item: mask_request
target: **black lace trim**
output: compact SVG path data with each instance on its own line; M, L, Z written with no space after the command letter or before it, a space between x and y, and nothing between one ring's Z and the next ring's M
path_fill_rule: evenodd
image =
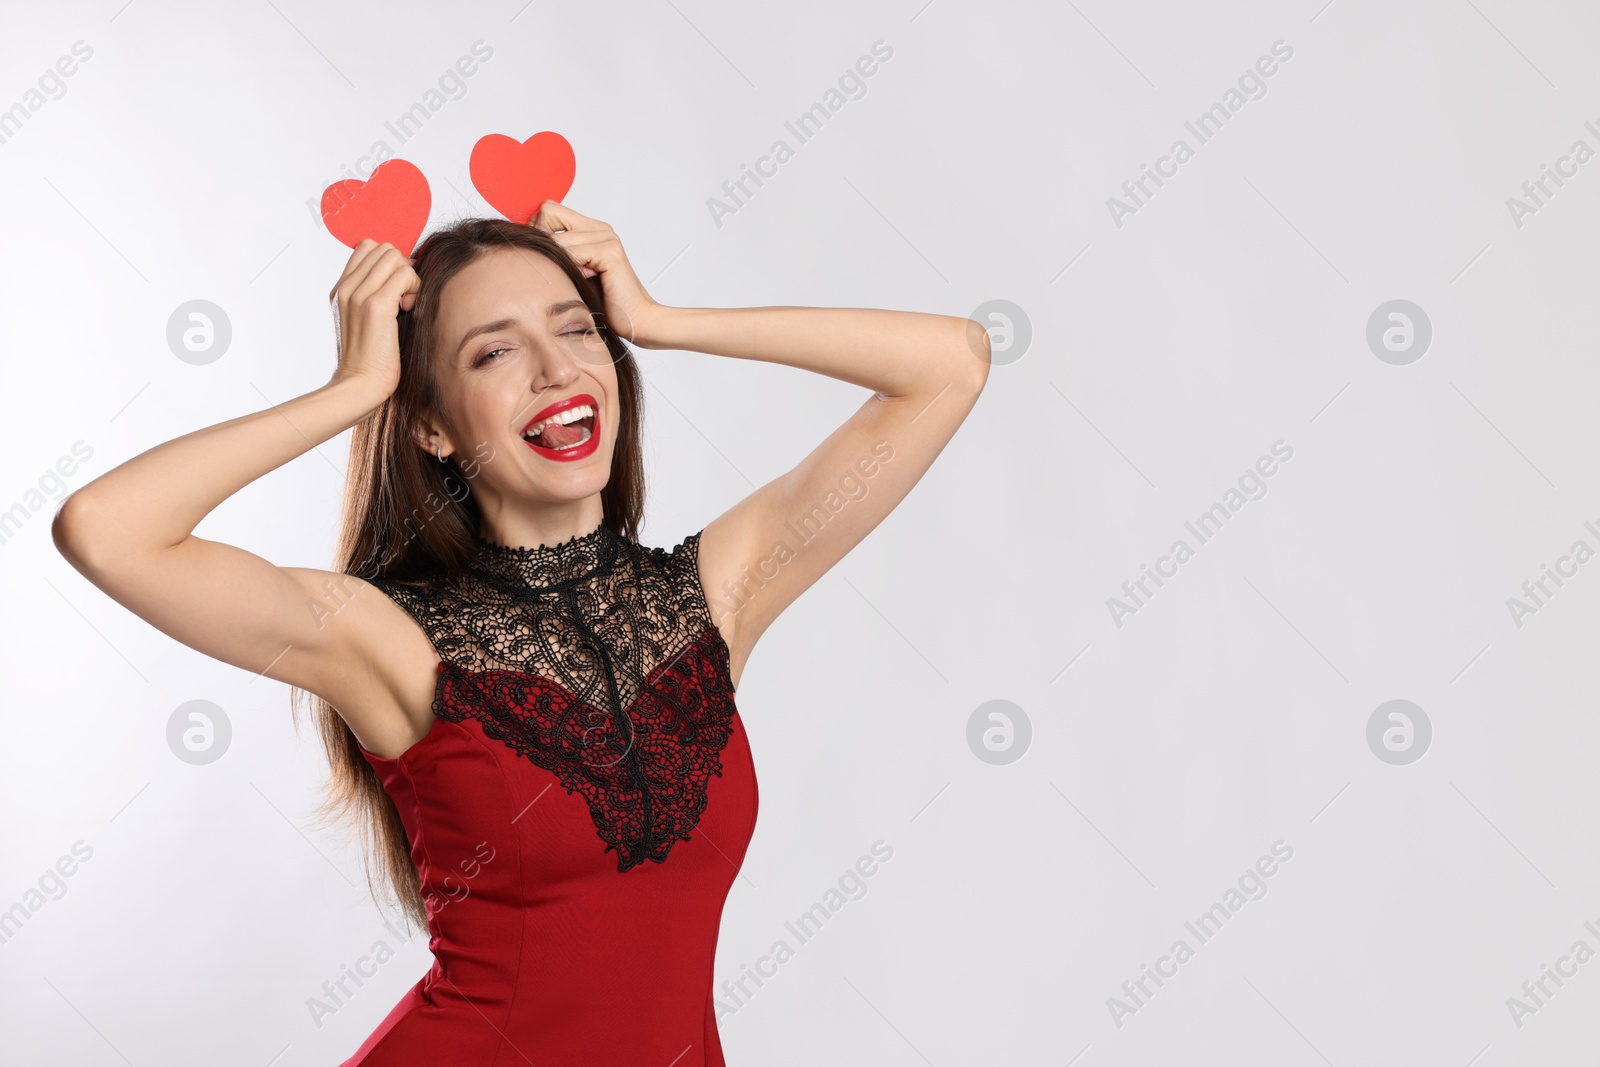
M663 863L674 841L685 840L705 810L709 780L722 774L721 759L736 711L727 646L713 620L698 576L698 531L672 549L645 548L603 526L555 545L516 549L479 538L478 553L464 574L451 581L408 585L382 578L369 580L417 619L441 657L433 715L453 722L474 718L484 732L555 775L568 793L582 793L606 850L618 852L618 871L626 871L648 859Z
M503 545L479 535L475 537L476 555L470 566L482 574L531 590L549 589L584 580L615 563L620 539L604 522L593 530L552 545L541 544L536 547L513 547Z

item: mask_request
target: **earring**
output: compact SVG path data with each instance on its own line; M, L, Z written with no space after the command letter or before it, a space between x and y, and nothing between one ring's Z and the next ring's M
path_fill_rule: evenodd
M442 448L436 445L436 453L440 462L444 462L445 458L442 454Z

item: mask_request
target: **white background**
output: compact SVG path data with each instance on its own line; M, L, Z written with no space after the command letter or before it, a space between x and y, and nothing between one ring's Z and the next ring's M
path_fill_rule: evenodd
M306 1001L388 932L367 893L355 841L309 824L327 769L315 734L291 730L287 691L173 642L85 582L52 548L48 524L64 493L161 441L292 398L325 383L335 360L326 296L348 255L305 206L383 139L431 179L434 226L489 209L472 189L466 160L480 135L561 132L579 160L569 205L613 225L651 293L666 304L871 306L964 315L1004 298L1026 313L1032 343L1007 346L968 422L910 498L764 635L739 688L762 791L757 834L726 908L717 957L719 994L881 838L894 854L825 928L720 1023L729 1064L1543 1064L1589 1062L1600 1048L1600 961L1590 960L1518 1027L1506 1002L1581 939L1600 952L1600 860L1595 845L1600 564L1591 560L1518 626L1506 602L1581 539L1600 549L1600 481L1593 462L1599 161L1589 162L1519 227L1506 202L1600 123L1593 5L1475 0L1187 3L739 3L215 4L8 5L0 38L0 108L11 108L80 39L94 54L0 148L0 348L5 354L5 744L0 747L0 911L19 905L78 840L93 852L0 947L0 1061L23 1064L330 1065L347 1056L430 964L419 936L319 1028ZM640 351L648 386L649 544L671 545L798 460L865 399L859 388L784 367L690 353ZM343 435L245 488L197 528L285 565L327 567L349 444ZM225 758L195 768L167 749L166 721L188 699L217 702L234 729ZM229 351L204 367L176 359L165 338L172 310L194 298L216 302L233 323ZM1405 366L1379 360L1365 339L1369 316L1392 299L1414 301L1432 322L1432 346ZM1392 766L1367 747L1367 719L1388 699L1415 701L1433 725L1425 756ZM968 720L987 700L1013 701L1032 728L1021 759L994 766L968 747ZM403 147L385 129L480 39L494 55ZM894 54L806 145L784 130L880 39ZM1281 840L1293 855L1207 944L1184 929ZM1207 144L1185 129L1279 41L1294 52ZM1281 440L1294 453L1206 544L1185 530ZM1119 227L1106 202L1182 136L1196 155ZM719 227L706 203L782 136L796 155ZM1107 602L1182 537L1196 554L1119 626ZM1195 955L1118 1026L1107 1002L1182 937ZM80 440L93 454L69 479L48 476Z

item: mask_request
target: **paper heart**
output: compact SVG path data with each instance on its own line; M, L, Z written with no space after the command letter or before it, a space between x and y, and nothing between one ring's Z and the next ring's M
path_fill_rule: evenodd
M546 200L561 201L570 189L575 175L575 155L569 142L557 132L543 131L521 142L502 134L488 134L477 141L470 155L469 170L472 183L487 202L508 219L526 225Z
M365 238L389 243L409 257L427 221L431 205L431 194L426 178L418 168L405 160L396 158L380 164L366 180L344 180L328 186L322 195L320 209L326 228L342 243L354 249Z

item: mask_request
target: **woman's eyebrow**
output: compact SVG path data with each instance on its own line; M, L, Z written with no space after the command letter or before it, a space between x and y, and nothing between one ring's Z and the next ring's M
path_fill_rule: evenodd
M505 318L477 326L468 330L458 345L458 355L474 337L484 333L494 332L517 325L517 319Z
M457 355L472 339L484 333L494 332L520 325L517 319L511 318L503 318L471 328L467 331L458 345ZM554 317L574 308L587 306L580 298L558 302L549 306L546 317Z

